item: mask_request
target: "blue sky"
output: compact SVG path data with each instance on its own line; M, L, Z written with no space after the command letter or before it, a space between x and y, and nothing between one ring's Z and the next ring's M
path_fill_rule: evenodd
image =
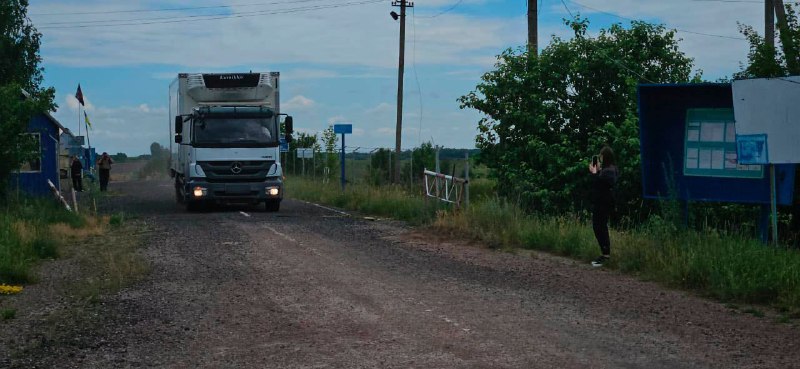
M151 142L168 143L169 137L166 107L169 82L180 72L280 71L282 76L282 110L294 116L297 130L316 133L337 122L354 123L354 134L346 140L350 148L394 147L399 24L388 15L393 9L389 0L369 3L365 0L175 0L163 1L31 0L29 15L43 36L42 54L46 85L56 87L59 108L55 115L65 126L77 131L78 117L75 89L81 83L93 126L91 141L99 150L137 155L148 152ZM448 147L473 148L479 113L460 109L456 99L472 90L503 49L526 43L526 0L419 0L408 16L403 144L407 149L427 140ZM763 5L753 2L730 3L689 0L564 0L569 10L589 18L594 31L615 22L629 23L621 17L659 22L681 30L725 36L715 37L680 31L681 49L693 58L708 80L733 74L745 59L748 45L737 31L737 21L763 30ZM570 16L560 0L541 0L539 22L540 46L545 46L553 35L570 36L561 19ZM148 12L138 11L204 6L211 8ZM203 15L228 15L224 19L195 21ZM152 23L127 26L117 24L131 19L133 23ZM193 20L179 23L159 23L172 20ZM325 9L309 9L322 5L337 6Z

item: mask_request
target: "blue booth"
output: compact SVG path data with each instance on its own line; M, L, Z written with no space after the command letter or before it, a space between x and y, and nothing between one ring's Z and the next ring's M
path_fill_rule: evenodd
M28 125L27 134L31 135L38 144L37 158L23 164L19 171L12 174L10 180L12 187L33 195L39 196L48 195L51 191L47 181L50 180L56 187L60 189L59 155L60 147L59 143L61 131L65 128L59 122L48 113L43 113L33 116Z
M770 205L770 178L768 166L760 165L741 165L737 159L736 135L731 84L643 84L638 87L643 196L652 199L676 198L684 202L703 201L743 203ZM776 165L776 192L778 204L789 206L792 202L795 172L795 164Z

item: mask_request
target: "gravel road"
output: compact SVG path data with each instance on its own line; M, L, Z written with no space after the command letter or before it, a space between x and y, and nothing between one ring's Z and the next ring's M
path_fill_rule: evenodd
M596 270L569 260L538 253L500 253L463 241L452 241L387 220L371 221L295 200L285 200L280 213L267 213L258 208L227 208L187 214L173 203L169 181L112 183L112 190L120 193L105 210L137 213L155 229L142 251L152 268L145 280L103 300L102 325L87 333L79 347L51 348L44 354L13 363L21 367L317 368L777 368L800 367L797 327L731 310L721 304L605 270Z

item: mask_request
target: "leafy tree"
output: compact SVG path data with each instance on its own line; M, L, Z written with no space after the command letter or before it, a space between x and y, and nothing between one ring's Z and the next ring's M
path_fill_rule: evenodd
M378 186L379 185L383 185L391 182L391 174L393 173L394 163L392 159L394 154L394 150L388 149L380 148L369 156L370 164L366 173L368 183Z
M412 150L411 155L412 160L411 160L404 165L402 169L402 179L410 178L413 172L414 178L421 179L423 176L423 170L426 168L433 171L435 167L435 148L431 142L425 142L418 147Z
M337 152L336 148L338 141L338 137L331 126L323 131L321 140L325 151L325 167L329 169L329 176L334 179L337 176L338 164Z
M33 140L24 139L28 123L35 114L54 109L54 90L41 88L42 78L41 58L39 53L41 34L36 31L27 15L28 2L24 0L5 0L0 3L0 73L0 194L4 193L10 173L18 169L23 161L28 160L35 149Z
M739 24L739 30L748 39L750 46L747 65L740 72L735 75L736 79L778 77L790 75L800 75L800 56L797 51L800 46L800 10L795 10L791 4L785 4L787 25L785 29L778 28L780 47L771 46L767 45L765 39L750 25Z
M126 153L119 152L119 153L112 155L110 155L110 156L115 163L122 163L128 161L128 157Z
M477 147L481 149L481 161L491 169L502 195L516 199L531 210L547 212L559 212L583 209L587 199L589 159L606 143L616 151L622 176L618 188L623 210L630 210L640 201L639 145L636 92L638 83L689 82L692 78L693 61L680 51L674 30L667 30L664 26L635 21L626 29L619 23L600 31L597 37L587 36L588 20L579 19L564 22L574 30L574 37L569 40L554 37L538 57L529 53L526 48L504 51L498 58L496 69L485 74L476 89L459 99L462 108L477 109L485 115L478 123Z

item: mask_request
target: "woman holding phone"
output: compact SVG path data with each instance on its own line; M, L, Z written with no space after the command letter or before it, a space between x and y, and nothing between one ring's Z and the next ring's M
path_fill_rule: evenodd
M599 155L593 156L589 169L592 179L592 220L593 230L601 250L601 255L590 264L595 267L601 267L610 257L610 239L608 225L609 219L614 206L613 188L617 181L619 173L615 163L615 159L613 151L609 146L604 146L600 151Z

